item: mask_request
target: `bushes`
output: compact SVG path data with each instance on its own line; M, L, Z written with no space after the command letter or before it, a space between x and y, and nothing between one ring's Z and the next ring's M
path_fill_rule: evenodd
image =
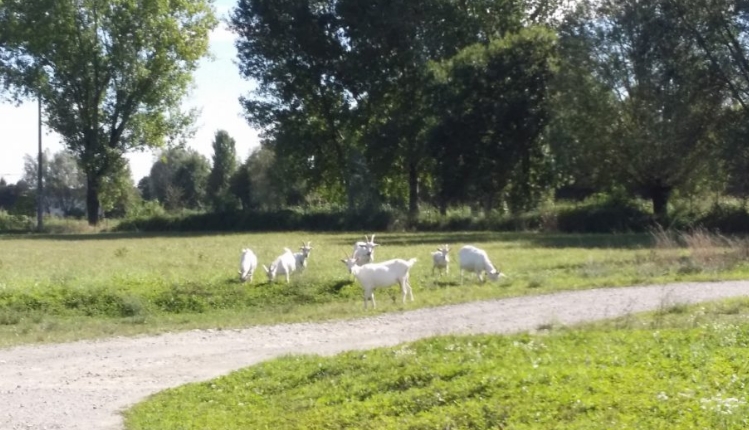
M521 231L550 230L564 232L587 232L591 233L645 231L652 226L651 217L644 211L633 206L606 203L559 209L555 212L537 211L516 215L503 215L475 216L460 213L441 217L428 214L409 222L406 214L391 209L382 209L374 212L360 213L311 211L307 212L289 209L269 212L233 212L174 215L161 215L125 220L116 227L117 231L288 231L296 230L307 231L388 231L409 229L419 231Z
M389 207L355 213L333 208L306 210L297 207L273 211L236 211L212 213L188 211L177 214L166 213L158 204L145 203L137 214L124 220L114 227L115 231L174 232L189 231L215 232L226 231L299 231L322 232L349 231L537 231L571 233L646 232L656 225L654 218L646 207L635 202L598 195L574 206L563 202L550 207L515 215L507 214L473 215L467 210L455 210L442 217L434 210L427 209L415 220L409 220L406 213ZM742 206L716 205L706 212L698 212L674 210L664 228L686 230L698 227L730 234L749 233L749 212ZM29 231L34 229L33 219L20 215L10 215L0 210L0 231Z
M563 209L558 212L556 223L558 230L562 232L580 233L638 232L642 232L655 225L651 215L635 205L629 202L613 200L605 200L599 203L588 204L576 207Z
M35 228L35 221L31 217L24 215L16 215L10 214L4 210L0 210L0 232L29 231Z
M749 232L749 214L746 207L731 207L716 205L705 215L697 222L698 226L714 231L718 231L729 234L741 233L745 233Z
M307 212L293 209L286 209L275 211L243 212L239 211L177 215L160 215L152 217L135 218L121 222L116 228L117 231L280 231L296 230L313 231L339 231L370 230L385 231L392 230L402 215L396 211L382 210L361 213L311 211Z

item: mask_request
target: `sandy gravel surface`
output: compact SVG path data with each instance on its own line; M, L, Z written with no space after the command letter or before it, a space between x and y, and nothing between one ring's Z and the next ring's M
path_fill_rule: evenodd
M331 354L346 350L388 346L429 336L452 333L506 333L533 330L545 323L570 324L654 309L676 303L693 303L749 294L749 281L711 283L691 283L590 290L480 302L417 310L346 321L261 326L238 330L197 330L159 335L0 349L0 429L122 429L120 412L150 394L185 383L209 379L264 360L288 353Z

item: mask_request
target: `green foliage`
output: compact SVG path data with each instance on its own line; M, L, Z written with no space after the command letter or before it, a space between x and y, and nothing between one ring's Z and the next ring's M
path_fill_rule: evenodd
M97 0L4 0L0 5L0 58L9 59L0 63L0 79L20 96L41 97L48 127L60 134L67 148L74 153L87 177L87 201L88 220L93 226L98 222L99 194L103 179L116 171L124 153L135 148L161 145L184 136L192 117L180 112L180 103L191 82L191 75L208 51L208 34L217 24L211 5L207 0L154 0L143 3L135 0L115 0L104 2Z
M24 215L17 215L11 214L4 210L0 210L0 232L30 231L36 228L36 222L31 217Z
M135 406L125 415L128 429L192 428L217 429L280 427L290 429L354 428L358 429L443 428L583 429L601 426L620 429L659 428L681 429L704 428L742 429L749 425L746 415L749 410L744 387L749 381L745 371L744 349L749 345L749 324L706 324L687 329L562 331L541 335L438 337L392 347L344 353L334 357L291 356L256 365L216 379L164 391Z
M347 154L354 143L351 139L351 111L359 92L346 92L347 69L342 62L346 48L341 25L335 14L336 2L296 0L285 2L270 0L241 0L232 12L230 26L238 35L238 55L240 71L243 77L259 82L258 89L241 100L251 124L264 131L262 144L271 147L281 165L291 166L316 186L329 189L332 202L339 203L349 182Z
M713 206L711 210L698 221L697 225L701 226L713 231L719 231L727 234L742 233L747 233L749 224L749 213L746 207L738 207L722 206Z
M118 224L116 231L149 231L153 232L164 231L260 231L337 231L370 230L387 231L402 223L400 213L384 210L362 212L307 210L293 208L267 211L248 211L216 212L192 214L158 215L154 217L133 217Z
M137 190L134 185L131 171L128 163L122 160L117 168L110 173L101 183L100 193L101 207L107 217L122 218L134 207L139 203L140 197Z
M275 152L269 147L262 146L251 153L232 178L230 191L241 202L243 210L275 210L304 203L306 185L300 178L296 177L289 167L278 161Z
M0 209L10 212L16 208L16 204L22 196L28 193L28 183L22 180L15 184L9 184L5 183L4 179L0 177Z
M202 155L193 149L189 149L179 146L163 151L157 161L152 165L149 176L143 179L139 186L143 198L147 200L156 200L171 210L184 209L200 209L207 206L206 190L210 167L208 160Z
M230 192L231 179L237 169L236 148L236 141L224 130L220 130L216 132L212 145L213 147L213 163L207 181L207 198L212 204L213 209L217 211L222 211L234 208L234 200Z
M522 30L486 44L478 44L467 47L454 57L435 68L436 87L434 91L436 99L437 122L432 140L432 152L437 160L436 174L440 181L443 195L448 201L481 201L492 207L491 202L513 182L518 195L513 209L528 209L540 193L532 187L543 187L544 152L541 134L549 118L548 86L556 67L555 35L546 28L536 27Z
M576 34L588 48L587 57L594 76L612 95L617 116L600 139L606 139L607 157L602 160L616 175L617 181L631 190L652 200L654 213L662 221L666 219L669 199L673 191L710 173L712 134L726 97L724 81L700 54L697 41L678 27L678 12L670 0L643 2L631 0L608 0L601 2L590 2L591 14L578 25Z
M556 217L557 229L564 232L584 232L588 233L617 232L641 232L646 231L656 223L651 214L632 202L610 199L599 200L591 199L585 204L560 210Z

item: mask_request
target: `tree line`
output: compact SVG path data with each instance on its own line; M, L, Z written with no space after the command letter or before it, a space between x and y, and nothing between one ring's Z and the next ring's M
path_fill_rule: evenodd
M244 161L238 159L235 140L224 130L217 130L212 143L213 153L211 160L195 150L182 145L162 149L156 156L148 174L135 184L129 165L123 162L117 170L103 179L99 195L101 213L108 218L120 218L145 214L159 214L165 211L203 211L270 210L282 208L292 192L285 188L288 184L273 171L274 156L266 149L256 147ZM42 155L42 177L43 191L42 206L44 213L70 217L81 217L85 215L86 203L86 175L71 151L64 150L51 154L47 149ZM32 216L36 211L36 188L38 165L36 158L28 154L24 157L23 176L16 184L10 184L0 177L0 208L12 214Z
M0 4L0 79L11 98L40 97L45 102L48 125L60 133L86 177L88 219L93 223L106 176L117 171L126 150L174 144L138 186L142 196L170 207L220 211L265 209L325 202L357 211L389 205L417 215L421 205L432 205L444 213L452 206L468 205L478 210L520 213L552 198L599 193L650 200L654 215L665 220L673 196L730 195L746 200L749 195L749 148L746 116L749 103L749 2L742 0L428 0L238 0L229 17L229 28L236 34L237 62L241 76L259 83L255 92L238 96L250 124L262 131L261 148L244 161L237 160L230 136L216 134L213 163L177 144L191 134L192 114L177 109L199 59L207 54L207 36L217 21L206 0L3 0Z
M569 3L525 0L458 1L438 0L360 2L356 0L305 1L240 0L230 20L236 34L241 75L261 82L258 90L241 99L249 120L263 131L263 144L276 152L278 163L307 188L352 208L377 202L406 205L413 215L424 201L445 210L456 203L515 212L532 208L558 191L582 193L605 192L649 199L656 217L665 218L671 196L722 191L745 199L747 189L746 100L749 89L749 63L747 56L749 2L717 0L590 0Z

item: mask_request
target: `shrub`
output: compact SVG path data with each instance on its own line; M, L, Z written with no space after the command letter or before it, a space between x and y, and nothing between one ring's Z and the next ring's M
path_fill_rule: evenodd
M10 214L4 210L0 210L0 232L8 232L29 231L35 228L35 223L30 216L22 215L16 215Z
M589 233L634 232L642 232L655 225L652 216L647 212L633 203L616 199L598 201L594 200L577 207L563 209L558 213L556 221L557 228L562 232Z

